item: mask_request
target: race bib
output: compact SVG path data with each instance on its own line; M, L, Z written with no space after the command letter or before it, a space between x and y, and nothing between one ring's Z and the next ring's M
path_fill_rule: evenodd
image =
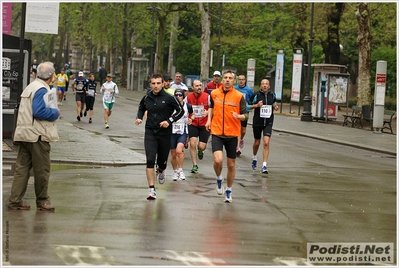
M272 105L262 105L260 108L260 117L263 118L270 118L272 114Z
M193 110L193 114L194 113L196 118L202 118L202 112L204 109L204 105L192 105Z
M172 129L172 133L175 134L183 134L184 132L185 123L183 122L175 122L174 124L173 122Z
M91 89L88 90L88 95L90 96L94 96L95 92L95 90Z

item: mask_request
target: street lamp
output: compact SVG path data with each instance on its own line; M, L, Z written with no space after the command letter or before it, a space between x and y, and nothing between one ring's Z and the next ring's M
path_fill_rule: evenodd
M220 71L220 45L221 47L220 40L221 31L222 15L222 3L220 3L219 10L219 21L218 36L217 53L217 70Z
M155 4L154 4L151 6L146 7L146 9L152 12L152 29L151 46L150 63L150 74L153 74L154 72L154 60L153 56L154 52L154 37L155 19L155 12L163 10L160 8L155 6Z
M313 28L314 8L314 3L312 3L311 16L310 32L309 43L308 59L307 82L304 99L303 98L304 104L304 109L302 113L301 120L302 121L312 121L311 103L310 90L311 72L312 52L313 38L312 34Z
M64 26L64 32L65 36L64 45L64 64L69 62L68 44L67 25L68 21L65 17Z

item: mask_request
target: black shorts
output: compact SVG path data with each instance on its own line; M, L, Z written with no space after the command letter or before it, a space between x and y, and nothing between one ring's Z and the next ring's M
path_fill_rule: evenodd
M205 126L198 126L188 125L189 138L194 137L199 137L199 141L202 142L207 143L210 135L210 132L206 130Z
M241 121L241 127L247 127L248 120L244 120L246 121Z
M268 124L264 127L260 126L253 127L253 133L254 139L261 139L262 135L262 131L263 132L263 136L267 136L271 137L272 133L272 123Z
M81 103L85 103L85 98L86 94L84 93L76 93L76 101L80 101Z
M90 96L86 96L85 99L86 106L86 110L93 110L94 107L95 97Z
M212 152L218 151L222 151L223 149L223 145L225 148L227 157L231 159L236 159L237 154L236 151L237 146L238 142L238 137L227 137L229 138L212 135Z

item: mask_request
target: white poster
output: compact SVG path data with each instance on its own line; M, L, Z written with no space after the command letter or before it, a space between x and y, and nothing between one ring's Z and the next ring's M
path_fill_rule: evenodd
M303 58L303 54L294 54L293 57L293 65L292 82L291 97L291 101L295 102L299 102L300 100L301 82L302 74Z
M29 32L51 34L58 34L59 7L59 2L27 2L26 13L25 32Z
M284 54L277 54L276 59L276 68L275 83L275 87L274 91L276 95L276 99L279 100L283 99L282 98L283 82L284 60Z

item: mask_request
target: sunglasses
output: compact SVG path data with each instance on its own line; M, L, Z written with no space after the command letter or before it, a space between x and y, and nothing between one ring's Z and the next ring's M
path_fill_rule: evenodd
M174 96L181 97L184 95L180 93L181 94L174 94L176 95Z

